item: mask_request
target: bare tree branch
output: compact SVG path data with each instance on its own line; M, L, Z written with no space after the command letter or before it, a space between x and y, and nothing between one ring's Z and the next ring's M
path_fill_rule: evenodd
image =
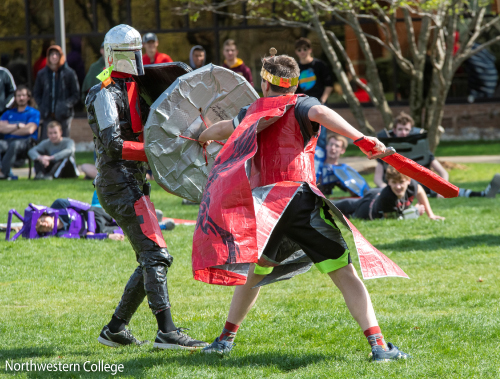
M411 17L410 12L407 6L406 5L403 9L404 21L406 29L408 36L408 38L410 49L411 54L413 59L416 60L418 59L418 51L415 39L415 34L413 26L413 21Z
M334 43L335 47L341 52L342 56L346 63L346 67L358 86L368 93L371 99L378 102L373 95L371 88L361 81L355 70L351 60L348 56L344 48L340 42L335 34L331 31L326 31L327 35L331 38ZM378 104L373 103L376 105Z
M461 64L472 56L478 53L484 49L496 43L500 42L500 35L499 35L494 38L484 43L475 49L471 49L468 53L465 54L455 61L454 67L456 71Z

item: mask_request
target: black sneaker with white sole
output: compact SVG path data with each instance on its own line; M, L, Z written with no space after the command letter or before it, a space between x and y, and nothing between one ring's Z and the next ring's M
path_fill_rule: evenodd
M183 328L179 328L171 332L165 333L158 331L153 347L160 349L177 349L194 350L198 349L203 348L209 345L208 343L191 338L191 337L183 332L190 329Z
M132 335L130 331L126 329L121 331L117 333L112 333L109 329L107 325L103 327L103 328L98 338L98 342L104 345L111 347L118 347L130 345L135 345L139 346L150 342L146 340L144 341L139 341Z

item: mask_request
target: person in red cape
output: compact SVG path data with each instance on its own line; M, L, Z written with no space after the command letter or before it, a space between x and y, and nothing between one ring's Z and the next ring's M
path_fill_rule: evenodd
M261 87L264 96L242 110L234 120L220 121L202 132L198 139L202 143L230 138L219 154L210 173L201 204L193 241L193 269L196 279L215 284L236 285L227 320L221 335L202 352L230 353L236 332L258 297L260 286L265 284L265 278L281 268L281 263L293 261L299 266L302 261L295 255L302 251L307 259L315 264L321 273L327 273L343 294L347 307L364 332L371 347L374 361L405 359L410 356L390 343L386 343L382 334L368 293L351 262L349 250L332 216L335 208L329 207L315 184L314 153L320 125L353 140L367 138L376 143L375 153L383 153L386 147L376 138L366 137L329 108L321 105L317 99L295 94L300 70L295 60L287 55L272 56L263 60Z

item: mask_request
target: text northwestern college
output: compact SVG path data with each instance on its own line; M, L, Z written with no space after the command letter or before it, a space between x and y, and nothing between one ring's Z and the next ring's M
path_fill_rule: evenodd
M31 360L24 362L16 362L5 360L5 371L15 372L30 371L35 371L42 372L46 371L53 372L78 372L82 371L89 372L105 372L114 375L119 372L123 372L124 368L124 364L110 364L100 361L93 363L91 361L87 361L82 364L76 363L64 363L60 362L56 363L36 363Z

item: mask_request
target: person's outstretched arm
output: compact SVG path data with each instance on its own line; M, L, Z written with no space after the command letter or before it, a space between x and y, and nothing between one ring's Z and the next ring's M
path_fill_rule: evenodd
M431 164L430 168L434 170L437 174L447 181L449 181L449 174L446 170L437 159L434 159Z
M376 145L373 149L378 153L384 153L386 149L385 145L376 138L372 137L366 136L352 126L337 113L325 106L321 105L316 105L311 107L308 113L308 116L311 121L316 122L330 130L345 137L349 138L355 141L364 137L373 141ZM372 153L360 148L368 157L372 157Z
M219 141L227 139L231 136L234 131L233 120L224 120L216 123L211 126L203 131L198 138L198 140L202 145L208 141L217 140Z
M446 217L439 216L434 214L431 208L429 201L425 192L425 191L421 185L418 185L417 193L416 198L417 196L418 203L424 206L425 211L430 219L435 220L444 220L445 218Z
M384 188L388 185L383 181L384 170L383 165L379 162L377 162L377 165L375 169L374 180L375 184L380 188Z

